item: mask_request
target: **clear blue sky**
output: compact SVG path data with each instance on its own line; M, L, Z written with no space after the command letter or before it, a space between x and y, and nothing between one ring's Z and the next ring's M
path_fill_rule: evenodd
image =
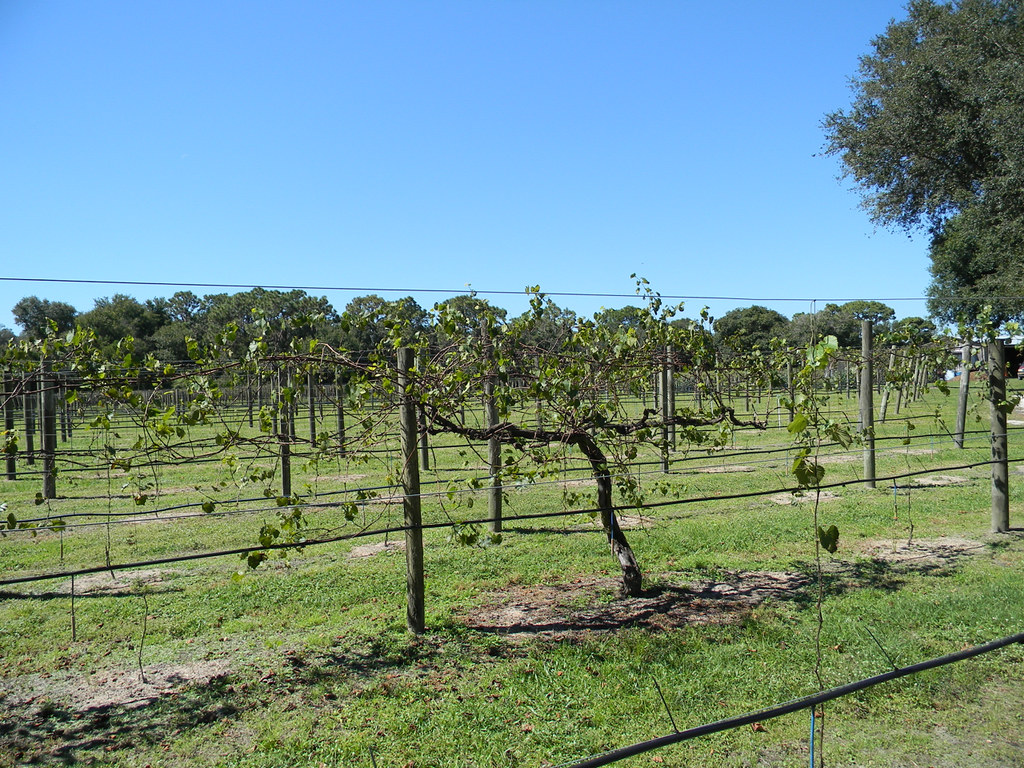
M445 297L418 289L519 291L536 283L549 292L632 293L634 271L665 295L751 297L746 301L686 301L691 316L706 302L716 313L759 302L790 315L811 305L773 300L921 297L929 282L926 238L875 230L832 158L821 157L823 115L850 102L848 83L871 39L905 11L897 0L702 3L629 0L466 2L62 1L2 0L0 15L0 277L79 279L408 289L426 307ZM9 308L22 296L36 295L90 310L94 298L122 292L140 299L171 295L176 288L4 282L0 282L0 324L14 327ZM580 313L630 303L628 299L554 297ZM925 313L923 302L890 302L901 316ZM527 306L523 297L489 297L515 314ZM339 310L357 293L311 291L326 294Z

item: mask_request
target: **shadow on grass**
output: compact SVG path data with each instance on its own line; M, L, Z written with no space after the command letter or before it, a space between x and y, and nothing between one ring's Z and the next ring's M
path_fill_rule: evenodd
M4 719L0 723L0 750L19 765L56 766L110 762L111 753L162 744L180 732L234 715L244 705L235 690L221 677L203 685L186 688L173 695L84 709L68 705L38 700L16 706L5 706Z
M48 601L57 599L70 601L71 597L70 592L51 591L45 592L19 592L0 590L0 600L17 600ZM99 598L107 599L112 598L137 598L141 594L136 591L129 591L125 589L112 589L110 590L98 590L81 593L76 592L74 597L75 601L87 600ZM174 593L184 593L184 588L180 586L161 586L157 587L147 587L145 595L149 596Z
M975 552L961 548L936 546L919 552L878 556L854 562L835 560L822 562L822 582L826 596L837 596L853 590L872 589L883 591L896 591L902 588L909 576L949 577L957 571L963 561ZM813 561L803 561L796 564L798 570L812 580L817 578L817 567ZM984 549L984 545L979 544L977 549Z

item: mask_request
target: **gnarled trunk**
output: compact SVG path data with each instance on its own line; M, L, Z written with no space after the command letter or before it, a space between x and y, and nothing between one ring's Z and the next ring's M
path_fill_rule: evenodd
M627 596L639 596L642 590L642 574L630 546L614 513L612 502L612 488L611 477L606 467L595 468L598 492L598 501L603 529L608 539L613 556L618 560L622 573L622 593Z

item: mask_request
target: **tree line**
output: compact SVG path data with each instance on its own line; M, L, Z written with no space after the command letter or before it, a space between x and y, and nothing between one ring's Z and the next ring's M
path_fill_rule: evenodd
M204 344L216 340L231 323L238 329L229 345L239 357L257 337L273 351L286 352L294 340L315 338L335 348L356 351L372 351L398 327L408 336L427 334L467 335L476 332L483 316L495 316L500 323L507 319L507 311L474 294L458 295L439 302L429 311L411 297L389 300L373 294L353 298L339 313L325 296L314 296L300 289L285 291L256 288L245 292L197 295L190 291L178 291L170 297L141 300L122 294L96 299L92 309L80 313L72 304L31 296L20 299L11 310L21 334L0 327L0 341L42 339L51 328L63 334L79 326L93 332L104 351L112 353L122 338L133 338L135 353L172 361L189 359L188 339ZM924 339L935 333L936 325L921 317L896 321L894 309L880 302L858 300L839 305L830 303L815 313L797 313L791 318L760 305L735 309L716 319L705 317L702 327L725 358L754 349L768 350L773 340L785 340L790 346L804 346L813 339L834 335L841 347L859 346L861 319L871 319L878 333L897 331ZM581 319L575 312L545 299L524 345L550 349ZM632 305L596 312L592 319L600 326L638 327L647 311ZM458 319L455 325L439 331L430 314ZM682 317L672 321L681 326L696 322Z

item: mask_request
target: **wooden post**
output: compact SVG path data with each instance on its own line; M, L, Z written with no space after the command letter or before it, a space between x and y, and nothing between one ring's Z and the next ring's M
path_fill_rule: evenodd
M494 533L500 533L502 529L502 485L500 476L501 466L501 444L497 438L491 436L488 440L488 469L489 473L488 510L489 530ZM488 430L499 424L494 392L494 375L492 370L485 379L483 384L485 425ZM492 349L488 336L485 322L481 320L481 336L487 356L491 359Z
M862 320L862 338L860 384L860 418L864 449L864 475L867 487L875 489L875 457L873 411L873 394L872 325L871 320Z
M662 418L661 439L661 468L663 473L668 473L670 468L669 455L669 431L670 407L668 394L670 374L667 359L661 366L659 374L659 387L660 393L659 404Z
M248 424L250 428L254 428L254 404L252 375L249 373L246 374L246 390L247 412Z
M9 434L13 434L15 430L15 419L14 408L15 404L13 380L6 373L3 377L3 398L4 430ZM6 454L5 460L6 468L6 480L17 480L16 465L15 454Z
M966 416L969 397L970 375L972 352L972 342L968 339L963 345L961 351L961 372L958 393L958 400L956 420L956 430L954 434L954 443L958 448L963 449L966 423Z
M910 402L915 402L921 399L921 354L913 358L913 378L910 383L912 393L910 397Z
M32 386L32 379L26 374L23 380L24 385L22 398L23 406L26 461L27 465L35 465L35 412L36 394Z
M488 440L488 466L490 478L490 483L488 491L488 508L489 530L495 533L500 533L502 529L502 483L500 475L501 467L501 444L497 438L491 436ZM486 423L488 430L498 425L498 415L494 397L494 384L492 380L484 381L484 394Z
M308 420L311 449L315 451L317 440L317 425L316 402L316 384L314 375L311 370L307 375Z
M429 437L427 427L426 411L421 405L417 410L418 421L419 441L420 458L421 468L425 471L430 469ZM427 361L424 356L420 356L418 363L421 372L425 372L427 365Z
M790 421L792 422L795 417L795 393L793 373L793 364L792 359L787 359L786 369L787 381L787 386L789 406L788 406Z
M279 391L278 395L279 403L278 434L280 454L282 489L282 496L287 497L292 496L290 469L290 447L291 435L290 430L291 422L290 413L291 409L283 394L283 388L290 384L290 373L283 373L279 370L278 375Z
M345 385L338 380L336 387L336 398L337 402L336 425L338 436L339 456L346 456L346 444L344 402L346 391Z
M51 499L56 498L56 466L57 436L56 402L55 393L56 382L50 371L50 363L44 359L41 364L40 390L42 407L40 420L42 433L43 485L42 493L45 499Z
M1009 531L1008 455L1005 366L1005 351L1002 339L997 339L989 344L990 423L992 472L991 513L991 532L1001 533Z
M405 522L407 596L407 628L415 634L423 634L425 627L423 552L419 475L417 456L418 429L417 418L417 404L411 390L410 372L413 365L413 352L408 346L398 349L398 385L401 398L401 426L403 503Z
M676 407L675 387L674 378L675 369L674 364L674 352L673 348L670 344L667 349L667 387L666 396L668 408L668 413L671 419L674 419ZM669 442L671 450L675 452L677 445L676 426L674 422L669 422Z
M884 422L886 419L889 400L892 389L892 382L887 382L881 392L881 401L879 411L879 421ZM888 363L884 375L880 378L885 379L889 378L895 362L896 356L895 346L891 346Z

